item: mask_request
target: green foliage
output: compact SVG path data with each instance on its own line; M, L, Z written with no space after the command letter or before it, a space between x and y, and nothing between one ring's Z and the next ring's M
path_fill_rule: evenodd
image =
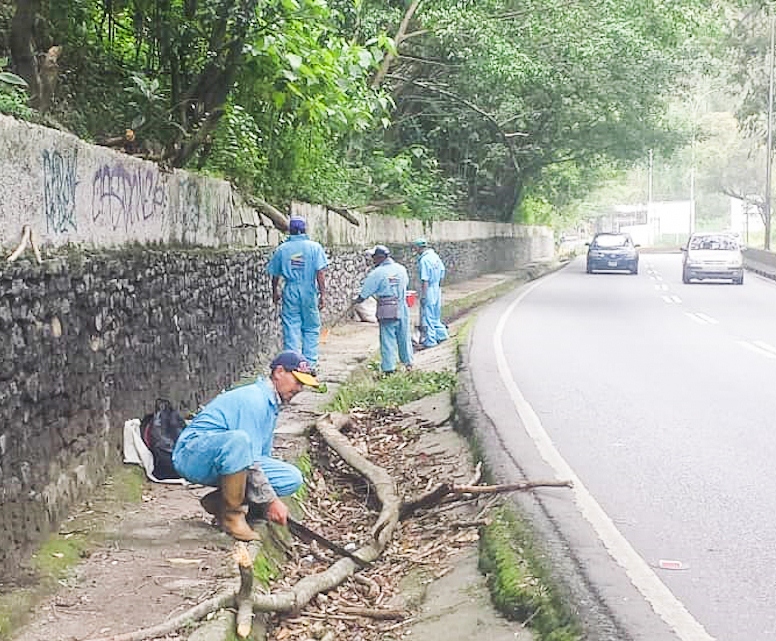
M86 139L99 140L134 129L141 145L165 149L166 162L222 176L278 205L294 199L356 207L374 202L395 203L389 213L426 219L456 218L557 220L613 167L645 157L647 148L667 156L678 141L666 114L666 98L687 83L687 73L711 69L727 7L738 3L709 3L704 0L645 1L613 0L590 4L535 0L520 8L505 0L423 2L408 22L404 37L393 42L410 3L369 0L212 0L195 2L151 0L66 0L42 3L33 40L63 45L53 119ZM0 79L0 111L29 116L22 89Z
M28 105L28 97L26 91L28 87L28 83L22 78L15 74L8 71L0 71L0 113L3 113L25 119L30 119L32 115L32 111ZM8 65L8 59L3 57L0 61L0 69Z
M386 377L368 373L352 380L340 388L328 408L334 411L347 412L356 407L396 407L438 392L454 389L457 379L454 372L446 371L413 371L404 373L399 373Z
M269 162L262 140L262 133L254 119L242 106L229 104L226 108L225 113L219 123L206 167L210 171L230 178L241 188L250 192L261 191L262 176Z
M494 605L509 619L525 622L532 630L540 641L574 641L583 638L580 629L552 583L541 551L536 544L529 528L505 507L495 513L492 523L481 530L480 542L480 569L486 576Z

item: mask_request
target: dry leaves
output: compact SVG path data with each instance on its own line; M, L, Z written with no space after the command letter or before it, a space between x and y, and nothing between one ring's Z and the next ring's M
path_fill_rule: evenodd
M435 509L402 523L381 557L327 594L320 594L296 617L273 616L269 639L277 641L335 638L356 641L386 641L398 638L412 621L412 614L400 596L399 581L413 570L420 571L426 579L439 578L451 570L452 557L458 550L476 543L480 521L473 520L478 508L472 503ZM447 451L430 435L433 431L427 422L398 410L381 408L370 411L351 411L352 426L343 432L358 451L391 474L405 501L416 497L441 481L461 482L471 476L472 469L463 469L460 457ZM369 541L378 509L370 486L313 434L311 444L315 473L308 487L308 497L303 507L305 524L343 547L354 550ZM303 577L324 570L338 558L328 550L295 539L289 550L289 558L273 591L294 585Z

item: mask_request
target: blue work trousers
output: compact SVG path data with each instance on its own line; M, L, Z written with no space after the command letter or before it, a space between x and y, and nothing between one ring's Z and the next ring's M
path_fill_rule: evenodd
M313 369L317 368L319 340L321 327L320 313L318 307L319 296L317 292L303 291L307 289L290 284L286 284L283 291L283 298L281 314L281 319L283 331L283 348L301 353Z
M198 433L189 437L173 451L173 464L176 470L182 477L191 482L209 486L219 487L219 477L247 470L253 464L250 439L244 432L236 430L212 430ZM286 496L294 493L304 483L300 470L290 463L267 456L263 456L257 461L277 495Z
M395 372L397 352L400 361L406 365L412 365L412 351L411 338L408 318L392 321L379 321L381 364L381 372Z
M449 338L449 334L447 328L441 321L441 291L439 285L429 285L426 292L426 296L421 302L420 315L420 319L422 343L426 347L432 347Z

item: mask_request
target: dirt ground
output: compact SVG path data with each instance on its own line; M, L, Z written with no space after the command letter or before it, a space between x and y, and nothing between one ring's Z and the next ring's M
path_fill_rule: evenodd
M143 482L141 503L117 503L111 489L75 510L59 531L61 537L87 536L93 545L53 593L29 612L29 623L12 637L15 641L81 641L98 638L126 638L139 629L159 625L228 588L236 589L238 581L232 554L234 541L214 527L197 500L210 488ZM380 639L489 639L531 639L530 632L501 618L490 606L484 580L476 570L477 526L470 525L488 516L483 502L472 502L421 514L401 524L391 544L371 567L359 572L337 588L315 599L295 617L273 615L267 621L268 640L324 638L370 641ZM320 370L329 388L327 394L303 394L281 413L276 454L287 459L309 446L316 468L301 517L308 525L341 544L355 547L366 542L375 513L369 488L305 434L320 414L320 408L352 371L377 351L377 327L364 323L351 322L332 330L321 350ZM390 470L405 498L419 496L441 481L468 482L475 471L466 443L452 430L449 394L424 398L396 411L364 411L356 417L350 437L364 455ZM318 572L337 559L330 552L284 536L288 550L271 587L273 592L312 572ZM455 347L453 339L439 347L418 353L415 367L432 370L455 369ZM172 640L224 638L222 629L206 618L200 625L146 638ZM349 607L401 610L401 616L387 621L343 612ZM490 277L479 284L481 290L506 282ZM479 291L478 285L469 283L461 292Z

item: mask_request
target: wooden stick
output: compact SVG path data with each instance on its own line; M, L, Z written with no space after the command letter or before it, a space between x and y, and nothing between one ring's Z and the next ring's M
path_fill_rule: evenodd
M454 501L469 498L480 495L506 493L516 491L526 491L541 487L572 487L571 481L538 481L496 485L460 485L441 483L427 493L415 499L403 503L399 511L400 519L404 520L410 517L418 510L435 506L446 500Z
M38 264L42 264L42 259L40 251L36 243L33 231L30 229L30 238L29 236L30 245L32 249Z
M360 616L381 620L405 619L408 615L407 611L397 610L370 608L350 606L344 606L338 608L341 613Z
M7 257L7 262L14 262L22 254L30 240L32 231L29 225L24 225L22 229L21 239L19 244L15 250Z
M472 494L477 495L486 494L503 493L517 491L526 491L541 487L573 487L572 481L564 480L566 481L537 481L495 485L453 485L451 492L454 494Z
M244 543L237 543L235 546L234 555L237 562L241 580L240 587L236 596L237 613L236 618L236 633L239 638L247 638L251 632L254 613L253 608L252 594L253 588L253 574L252 559Z

